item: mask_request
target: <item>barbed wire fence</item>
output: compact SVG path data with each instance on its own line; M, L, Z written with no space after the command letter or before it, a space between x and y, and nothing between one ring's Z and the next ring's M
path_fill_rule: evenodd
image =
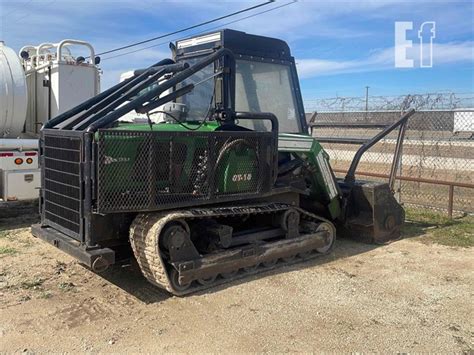
M402 157L398 168L396 194L399 200L406 205L419 206L442 210L450 212L474 213L474 93L426 93L428 94L404 95L389 97L382 96L358 97L340 97L308 101L306 113L313 129L313 136L328 141L322 144L331 157L332 165L339 177L344 176L360 144L380 131L382 125L388 125L398 120L402 111L415 107L416 112L409 120L406 131ZM392 163L398 132L394 131L367 151L362 158L358 168L358 178L370 180L386 180ZM331 138L342 138L349 143L331 142Z
M452 110L462 108L474 108L474 93L462 93L444 92L442 93L432 93L386 96L348 97L337 97L306 100L305 105L306 112L342 112L365 111L366 107L370 111L384 111L401 110L408 99L412 108L427 110Z

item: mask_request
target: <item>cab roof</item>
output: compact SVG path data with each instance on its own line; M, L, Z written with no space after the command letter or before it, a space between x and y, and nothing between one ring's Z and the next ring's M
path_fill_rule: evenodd
M293 60L289 47L285 41L274 38L249 34L245 32L229 29L223 29L216 31L204 34L177 41L176 45L176 57L194 55L194 53L205 52L223 47L228 49L237 54L247 56L254 56L282 60Z

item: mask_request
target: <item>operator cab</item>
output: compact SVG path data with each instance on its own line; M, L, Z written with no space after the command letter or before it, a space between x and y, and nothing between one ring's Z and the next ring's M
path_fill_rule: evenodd
M239 31L225 29L219 31L178 41L172 46L174 61L179 62L186 62L191 65L196 64L205 57L222 48L229 49L234 54L235 62L232 58L224 57L180 83L177 89L191 83L195 85L194 90L176 100L186 108L184 118L188 122L212 119L215 114L223 111L250 112L271 112L279 119L279 132L292 133L307 133L307 127L294 59L291 55L289 47L284 41L267 37L252 35ZM246 120L241 122L235 121L239 126L258 131L269 131L271 127L268 121L258 120Z

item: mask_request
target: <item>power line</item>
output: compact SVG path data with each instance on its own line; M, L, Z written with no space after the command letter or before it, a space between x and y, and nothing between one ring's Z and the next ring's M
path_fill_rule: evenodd
M34 1L32 0L27 1L29 2L25 2L17 5L23 5L23 7L21 8L16 8L14 9L10 12L6 14L1 15L2 19L0 28L0 33L4 33L9 32L8 29L4 29L4 24L8 21L12 22L13 21L17 23L31 15L31 11L35 10L34 9L33 6L29 6L25 8L25 6L30 4ZM44 4L41 5L43 10L50 5L51 5L57 1L58 0L52 0L51 2ZM20 17L16 18L10 16L17 11L25 11L22 13L20 12Z
M34 10L30 7L27 9L27 13L23 14L25 15L16 19L15 18L15 22L17 22L26 18L30 16L30 13L28 13ZM43 12L44 10L47 6L51 5L57 1L58 0L53 0L48 3L44 4L41 5Z
M18 11L24 10L24 7L19 7L21 6L25 6L31 3L34 0L29 0L29 1L22 3L16 4L19 5L18 7L13 9L13 10L6 14L4 14L3 13L2 18L7 18L14 13Z
M254 14L250 15L216 26L208 28L205 30L189 34L193 36L201 34L216 29L251 18L266 13L285 7L297 2L297 0L293 0L293 1L274 7L270 9L258 12ZM137 49L123 53L108 57L101 59L103 61L120 57L148 49L168 44L170 42L166 41L167 42L163 42L149 46ZM179 38L175 40L180 40L185 38Z
M250 7L216 18L194 25L190 26L186 28L175 31L162 35L152 38L121 47L110 50L96 54L98 55L102 55L122 50L153 41L183 32L199 27L221 20L230 17L267 5L275 1L276 0L270 0L263 3Z

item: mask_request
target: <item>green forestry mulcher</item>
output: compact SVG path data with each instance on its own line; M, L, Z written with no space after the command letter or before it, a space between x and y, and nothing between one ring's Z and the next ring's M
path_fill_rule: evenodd
M404 128L410 112L371 140L367 141L358 152L345 179L338 182L330 166L328 155L317 141L309 135L294 61L286 42L227 29L176 42L171 46L173 59L165 59L146 69L136 70L134 76L51 120L43 127L40 140L42 177L41 199L41 223L32 227L33 234L66 252L97 272L134 254L144 276L152 283L176 295L182 295L283 264L328 253L334 245L336 233L379 244L399 237L405 213L393 196L389 184L355 181L354 174L362 153L395 128ZM133 110L147 115L148 121L124 122L119 119ZM164 119L157 123L152 120L159 113ZM400 133L397 148L404 137Z

